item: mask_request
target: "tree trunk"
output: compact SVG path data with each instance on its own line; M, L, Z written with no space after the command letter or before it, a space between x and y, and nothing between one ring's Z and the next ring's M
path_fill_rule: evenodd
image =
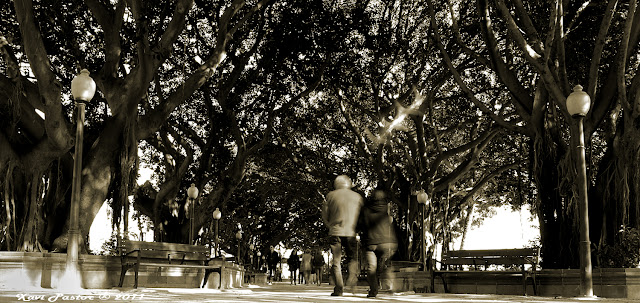
M600 165L596 179L595 187L592 191L596 199L591 205L590 214L603 214L590 217L596 220L591 227L593 231L593 241L600 250L606 245L611 246L616 245L616 235L624 228L640 228L640 136L639 131L640 123L626 124L625 131L619 131L617 136L610 143Z
M566 152L549 137L544 138L537 138L530 150L534 153L531 158L535 160L532 169L538 189L537 213L540 227L542 268L557 269L578 268L578 233L574 223L574 211L570 203L570 188L566 188L563 182L560 167L564 166Z
M106 127L97 140L90 145L86 143L85 148L91 146L83 160L80 205L79 230L82 240L88 236L92 223L107 197L114 175L115 169L119 164L118 156L121 148L122 123L112 122L106 125ZM52 249L58 251L66 251L68 228L69 230L68 213L66 213L66 218L64 228L61 234L57 236L53 243ZM86 252L86 246L80 250Z

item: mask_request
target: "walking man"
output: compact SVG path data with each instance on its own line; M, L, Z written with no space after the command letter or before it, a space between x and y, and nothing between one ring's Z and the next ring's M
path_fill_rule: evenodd
M363 208L360 217L360 226L364 233L363 241L366 245L367 273L367 277L370 287L367 297L376 297L379 289L379 279L381 275L388 275L388 264L390 257L397 251L397 239L391 217L388 213L388 205L386 193L380 188L376 188L373 193L372 198Z
M323 220L329 229L329 240L331 248L332 258L331 274L334 278L335 284L334 290L331 296L342 296L345 284L343 280L341 267L342 249L344 248L346 255L346 261L348 265L348 275L346 283L347 286L355 286L357 279L357 274L358 266L355 257L357 243L355 230L363 200L362 196L351 189L353 185L351 179L345 175L340 175L335 179L334 184L335 189L327 194L325 203L323 204L322 213Z

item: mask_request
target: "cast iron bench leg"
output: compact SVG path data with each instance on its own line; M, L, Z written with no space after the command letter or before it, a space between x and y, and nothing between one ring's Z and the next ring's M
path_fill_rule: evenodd
M137 288L138 286L138 280L139 266L139 262L135 264L135 277L134 288Z
M119 283L119 287L122 287L123 285L124 280L127 270L128 272L129 267L126 265L122 265L121 273Z
M220 267L215 269L205 269L205 272L202 285L201 288L204 288L208 280L209 275L213 272L219 272L220 274L219 287L221 290L222 286L222 275Z
M201 288L204 288L208 280L209 274L213 271L210 269L205 269L205 272Z

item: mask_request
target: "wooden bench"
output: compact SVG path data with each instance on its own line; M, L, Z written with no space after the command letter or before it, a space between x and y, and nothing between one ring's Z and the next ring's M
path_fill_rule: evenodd
M537 295L536 272L539 261L540 250L537 246L536 248L509 249L491 250L466 250L450 251L442 254L442 270L433 272L435 276L439 276L442 280L445 292L449 292L447 286L444 276L451 273L459 273L463 266L470 266L477 271L481 266L486 271L490 265L501 265L507 267L505 271L497 271L510 274L517 273L522 276L522 282L524 295L527 295L527 280L531 278L533 285L534 295ZM520 271L515 271L509 270L508 266L515 266L519 267ZM525 265L531 265L528 270Z
M148 266L182 268L196 268L205 270L204 278L201 287L205 286L209 276L212 272L216 272L220 273L220 288L222 285L222 275L223 265L209 265L209 249L203 246L173 243L133 241L121 238L119 246L122 266L119 284L122 288L126 272L133 267L135 271L135 277L134 288L138 287L138 278L139 268L141 265Z

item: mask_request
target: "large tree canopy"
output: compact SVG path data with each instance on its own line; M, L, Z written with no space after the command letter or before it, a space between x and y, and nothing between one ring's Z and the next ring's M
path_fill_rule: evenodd
M582 84L592 99L592 107L585 121L589 161L591 239L598 250L615 243L615 234L621 226L638 228L639 214L638 150L640 146L638 122L639 109L637 64L640 23L636 1L579 2L575 1L527 2L517 1L448 1L444 3L429 2L434 39L456 82L474 106L505 128L528 139L530 174L535 180L536 194L535 206L540 222L544 267L555 268L577 267L578 243L576 193L573 180L575 168L572 151L577 144L574 137L569 137L569 129L576 126L566 109L565 100L574 85ZM474 82L479 74L492 74L490 86L477 87ZM474 69L469 71L463 62L473 62Z
M226 172L216 181L219 194L212 196L206 208L225 199L242 178L245 159L271 136L279 115L286 112L299 95L312 90L320 65L296 68L295 64L304 63L295 48L280 48L280 54L272 45L278 41L278 24L289 21L281 14L288 9L271 1L221 1L217 2L171 1L155 3L132 1L71 3L64 9L30 1L15 1L12 6L3 7L13 18L4 19L3 31L17 34L4 42L3 111L9 119L4 119L2 174L4 178L8 223L11 237L20 237L5 243L11 249L30 249L37 242L54 249L64 247L66 203L69 189L68 164L73 144L71 129L70 103L61 101L68 98L68 82L80 67L89 69L98 86L98 95L88 108L88 131L83 162L81 202L81 232L86 235L98 209L108 198L116 210L126 205L135 179L138 141L145 140L171 155L170 148L185 156L169 162L187 165L167 173L161 193L148 209L151 217L160 229L163 222L157 212L175 197L178 183L196 152L210 158L216 147L225 146L233 150L233 155L217 167ZM285 86L270 92L250 84L256 76ZM305 60L322 60L322 49ZM201 171L208 171L215 163L205 160ZM171 117L176 108L184 115L180 119ZM45 226L53 228L64 226L63 230L44 231ZM203 176L201 187L213 178ZM245 129L246 120L256 129ZM290 64L276 65L287 60L293 60ZM211 140L196 140L209 135ZM36 109L43 113L41 117L35 114Z

